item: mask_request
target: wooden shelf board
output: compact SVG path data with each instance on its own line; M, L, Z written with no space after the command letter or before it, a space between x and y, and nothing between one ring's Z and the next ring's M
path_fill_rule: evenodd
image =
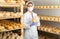
M43 25L42 25L38 27L38 30L45 32L52 33L53 34L60 35L60 31L59 33L55 33L59 31L54 32L45 30L45 26L43 31L42 29L41 29ZM49 30L51 26L47 29ZM56 29L59 30L60 30L60 29Z
M18 4L11 4L7 3L9 4L5 3L0 3L0 7L20 7L22 5Z

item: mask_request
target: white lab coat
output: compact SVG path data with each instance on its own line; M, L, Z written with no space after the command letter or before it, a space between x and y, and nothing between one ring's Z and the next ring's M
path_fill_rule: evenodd
M30 26L30 25L32 22L32 16L28 10L24 15L24 16L23 20L25 29L24 32L24 39L38 39L38 36L37 27L38 26L40 26L40 22L38 18L38 22L37 26L34 26ZM37 14L33 12L33 17L36 16L37 16Z

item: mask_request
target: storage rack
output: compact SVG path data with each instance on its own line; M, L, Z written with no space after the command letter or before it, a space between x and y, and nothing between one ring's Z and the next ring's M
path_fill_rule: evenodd
M5 15L3 17L0 17L0 22L1 22L1 19L3 21L5 20L5 24L7 20L5 20L5 19L12 19L13 18L15 20L15 18L20 18L23 19L23 5L24 5L24 1L23 0L20 0L21 1L19 5L18 3L6 3L6 2L2 2L0 3L0 7L2 7L2 8L6 8L6 7L10 8L11 7L11 8L14 8L14 12L12 12L12 13L14 13L12 16L10 16L11 15L11 12L9 12L10 15L8 16ZM7 31L12 31L13 30L21 29L19 31L21 30L21 38L20 39L23 39L23 26L22 26L23 24L22 20L21 20L21 23L19 23L20 25L19 25L21 28L17 28L17 29L10 29L10 30L7 29L6 30L2 30L0 32L7 32ZM16 11L16 8L17 8L17 10L19 11L18 9L20 9L22 11L18 12L20 14L20 16L17 16L15 17L13 15L17 13L14 13ZM1 26L0 28L6 28L5 26ZM11 28L14 28L12 27L13 25L10 25ZM19 21L19 19L16 20ZM12 22L10 21L11 24ZM1 11L0 13L2 13ZM3 14L1 14L2 16ZM15 23L18 24L18 23ZM8 0L7 0L8 1ZM8 13L8 12L7 12ZM3 20L4 19L4 20ZM8 21L9 22L9 21ZM14 23L14 22L13 23Z
M42 26L38 27L38 31L39 30L50 33L58 35L60 35L60 28L54 26L54 29L52 26L46 25L40 25ZM49 21L54 22L60 22L60 17L58 16L51 16L43 15L38 16L40 17L40 20L44 21L48 21L51 22ZM35 6L35 9L60 9L60 6L56 5L57 6ZM56 29L55 31L53 30ZM51 28L48 28L49 27ZM51 30L50 31L50 29L51 29Z
M56 22L60 22L60 17L59 16L55 17L57 16L44 16L43 15L39 16L40 18L40 20L51 21Z
M45 5L47 6L35 6L36 9L60 9L60 5L49 5L51 6Z

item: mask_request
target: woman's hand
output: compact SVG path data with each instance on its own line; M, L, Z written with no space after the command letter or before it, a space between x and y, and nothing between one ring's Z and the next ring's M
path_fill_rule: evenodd
M29 26L37 26L37 22L31 22L33 23Z

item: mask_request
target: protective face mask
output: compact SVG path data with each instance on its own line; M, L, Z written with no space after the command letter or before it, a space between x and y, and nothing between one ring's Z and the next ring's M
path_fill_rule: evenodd
M33 9L33 7L28 7L28 11L32 11Z

